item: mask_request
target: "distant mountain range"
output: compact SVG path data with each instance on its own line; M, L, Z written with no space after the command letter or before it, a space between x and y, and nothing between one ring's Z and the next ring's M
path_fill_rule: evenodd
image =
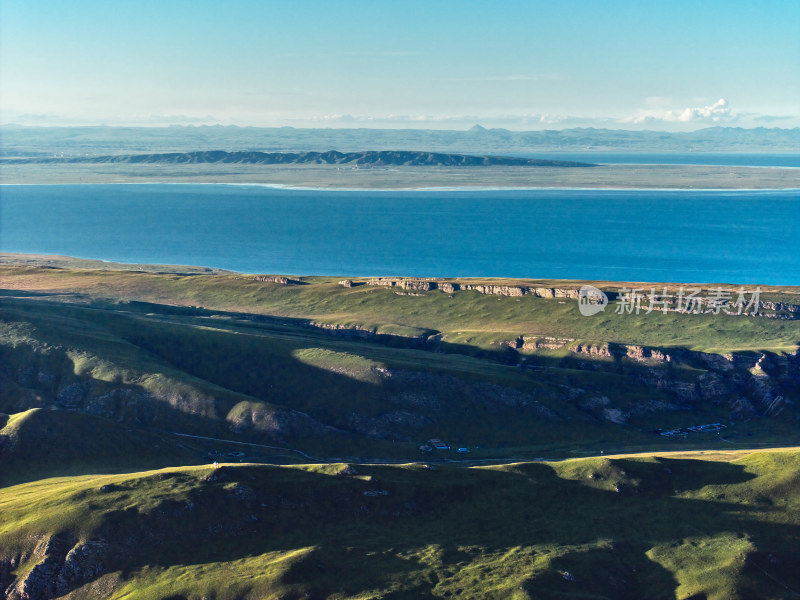
M632 131L588 128L521 132L502 129L486 129L477 125L468 131L391 129L327 129L263 128L228 126L117 127L31 127L8 125L0 127L0 155L7 157L101 156L105 155L223 150L230 152L310 152L335 148L343 153L411 149L438 153L499 154L570 151L669 152L800 152L800 129L712 127L691 132Z
M283 153L207 151L196 152L112 155L101 156L9 158L6 162L15 164L28 163L93 163L162 164L192 164L209 163L274 165L279 164L315 164L361 166L458 166L466 167L497 166L570 167L590 167L595 165L589 163L521 158L505 156L482 156L442 153L399 151L375 151L342 153L337 151L321 152Z

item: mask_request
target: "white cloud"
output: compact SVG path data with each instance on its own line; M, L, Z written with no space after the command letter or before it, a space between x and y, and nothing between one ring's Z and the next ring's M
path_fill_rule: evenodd
M90 117L71 115L34 114L24 111L0 110L0 125L13 123L22 125L59 126L99 125L158 126L174 124L194 125L209 124L274 127L279 126L337 128L374 128L445 129L463 130L479 124L487 128L501 128L515 131L554 130L581 127L640 130L689 131L717 124L747 127L767 126L788 128L800 126L800 115L773 115L742 111L733 112L724 99L701 106L682 109L658 108L656 104L667 104L671 99L651 97L647 101L649 107L629 117L544 112L494 113L442 113L420 112L372 114L337 112L305 115L275 112L239 111L233 109L216 114L198 111L197 115L175 114L153 115L146 114L113 116L109 115L97 115Z
M712 104L700 107L689 107L677 110L671 109L656 108L641 110L635 116L622 120L622 122L635 123L669 122L674 123L691 123L695 122L720 123L734 121L735 117L726 99L722 98ZM648 99L648 104L654 104L653 99Z

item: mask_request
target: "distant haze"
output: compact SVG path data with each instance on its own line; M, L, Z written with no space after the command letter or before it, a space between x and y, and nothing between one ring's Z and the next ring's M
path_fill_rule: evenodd
M749 2L726 0L654 2L623 0L608 2L485 2L459 0L388 2L307 0L302 2L265 1L155 0L7 0L0 4L0 122L28 125L215 125L466 130L475 124L518 131L583 127L691 131L711 126L794 128L800 126L800 4L795 0Z
M165 152L232 151L296 152L339 150L343 152L361 152L369 150L389 150L466 153L477 154L546 153L538 158L558 158L552 152L582 152L605 151L630 152L719 152L797 153L800 148L800 129L780 129L713 127L691 132L666 132L610 130L581 128L556 131L513 132L502 129L473 128L467 131L407 129L329 129L263 128L224 126L120 127L23 127L10 125L0 128L0 156L7 158L60 158ZM590 157L565 159L594 162Z

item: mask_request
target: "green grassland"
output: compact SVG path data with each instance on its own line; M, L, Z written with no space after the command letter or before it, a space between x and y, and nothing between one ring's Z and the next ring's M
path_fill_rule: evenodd
M800 339L800 321L718 315L649 314L620 316L611 311L589 318L580 315L575 300L496 296L466 290L449 294L436 290L411 296L370 285L340 286L336 278L304 277L297 286L262 282L241 274L200 275L9 266L0 268L5 297L0 298L2 412L13 414L37 407L84 412L136 427L274 446L285 456L353 460L376 459L411 460L421 457L417 445L434 436L471 449L469 459L527 458L582 455L615 450L796 443L798 385L791 357ZM661 364L573 352L574 345L609 343L647 346L675 353L698 351L708 353ZM652 431L713 422L727 423L725 434L700 432L667 440ZM510 347L521 337L571 339L562 348L537 350ZM763 297L795 303L796 288L765 288ZM730 371L707 362L722 353L748 364ZM777 367L750 368L761 355L768 355ZM436 452L431 457L463 460L453 452ZM542 285L577 286L578 282L535 282ZM753 404L742 409L742 397Z
M596 458L475 468L361 465L258 466L233 465L175 468L131 474L56 478L0 489L0 546L8 567L0 572L4 586L27 576L33 592L38 572L47 572L70 598L376 598L794 598L800 596L798 545L800 541L800 453L796 450L719 454L712 460L682 455Z
M800 340L800 320L751 319L725 315L684 315L658 312L636 315L618 315L612 310L613 304L603 313L590 318L581 317L575 302L526 296L520 298L486 295L474 291L451 294L433 291L417 296L398 295L391 289L363 285L347 289L337 284L340 278L312 277L300 278L306 285L287 286L256 281L244 274L203 276L110 271L24 268L0 266L0 278L5 288L64 295L68 297L127 301L132 300L255 314L290 317L349 327L359 326L380 333L410 336L441 333L443 341L487 348L524 336L547 336L592 342L611 342L659 347L679 347L717 353L748 350L787 351L796 349ZM800 289L763 286L763 298L800 304ZM617 283L617 287L628 286L660 289L664 284ZM532 282L533 284L580 287L580 282ZM479 280L497 285L522 283L514 280ZM597 282L602 287L610 287L608 282ZM699 284L708 289L718 284Z
M339 338L291 323L262 324L236 319L167 316L68 304L4 298L0 303L4 322L6 389L0 410L12 413L34 406L87 411L134 426L147 426L172 431L297 448L317 456L385 457L407 459L420 456L416 444L430 437L445 437L477 448L475 455L489 458L521 449L536 456L543 451L562 453L583 447L653 443L654 435L632 428L595 422L574 404L563 401L559 387L577 375L597 392L619 386L620 376L553 367L549 378L486 357L401 347ZM29 364L51 376L61 390L80 385L83 395L74 407L42 386L18 380ZM649 393L642 385L630 385L617 399Z
M295 285L261 282L248 275L166 267L139 268L78 262L62 257L58 265L26 264L0 266L0 594L13 598L293 599L308 598L800 598L800 470L797 355L800 320L668 313L580 316L575 299L486 295L473 291L405 293L356 281L349 289L330 277L294 277ZM576 351L576 345L608 346L653 348L675 357L670 362ZM763 286L762 299L799 305L800 289ZM716 422L727 427L665 439L658 430ZM469 281L473 283L578 288L581 282ZM515 344L520 339L562 339L562 347L534 349ZM452 449L423 451L417 447L431 437L447 440ZM603 289L625 285L595 281Z
M0 417L0 453L3 463L0 476L0 485L70 473L101 472L120 473L127 469L133 471L148 465L152 467L168 464L181 465L197 463L198 449L190 443L144 429L125 426L101 417L68 411L35 409Z
M727 328L701 316L701 326L684 327L693 317L666 314L673 340L658 325L640 327L619 318L620 327L580 331L566 329L570 320L580 326L591 319L567 316L576 302L481 295L475 292L410 297L367 286L348 289L326 281L294 286L257 283L239 276L187 277L128 273L113 279L103 273L86 275L92 283L80 289L81 295L7 298L1 300L4 332L5 390L0 408L9 414L36 407L74 409L137 426L300 449L312 456L411 459L420 456L416 445L433 436L472 448L471 458L524 457L628 448L654 449L664 442L652 429L729 420L731 398L678 404L667 391L648 383L649 367L622 360L579 358L567 350L521 354L500 343L523 334L570 335L593 341L670 341L663 348L700 335L738 351L752 348L755 335L759 349L788 347L797 327L793 321L729 317ZM782 418L755 422L770 424L749 443L786 443L793 440L794 409L789 405ZM752 438L757 425L742 419L726 436L729 442L704 434L668 444L691 444L700 439L716 445ZM363 339L338 336L308 324L316 320L366 328L386 335ZM138 285L137 297L161 299L170 292L172 302L250 310L246 313L119 300ZM689 363L663 367L672 382L689 383L708 370ZM597 415L607 409L631 413L623 425ZM50 382L32 382L25 374L32 367ZM81 272L67 273L70 286L81 281ZM60 280L61 272L45 270L42 278ZM272 318L253 319L270 311ZM106 299L94 296L101 289Z

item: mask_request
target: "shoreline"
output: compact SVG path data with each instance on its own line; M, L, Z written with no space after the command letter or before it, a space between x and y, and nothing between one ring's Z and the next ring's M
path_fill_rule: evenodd
M599 165L590 169L554 167L423 167L417 166L361 169L316 165L267 166L211 163L134 165L126 164L70 165L5 165L0 162L0 180L5 185L179 184L221 184L271 187L277 189L317 191L439 191L462 190L486 191L551 189L556 190L673 190L779 190L800 188L800 169L758 167L667 165Z
M579 279L573 278L489 276L473 275L464 276L454 275L434 275L420 276L382 273L383 275L306 273L274 272L249 272L205 265L188 265L157 263L131 262L53 254L0 251L0 268L12 267L27 268L50 268L92 271L143 272L156 274L180 274L186 276L209 275L240 276L248 277L258 275L281 276L293 278L316 278L336 280L349 279L378 279L382 278L439 281L459 281L468 280L474 283L508 284L508 282L531 284L577 286L587 283L604 287L626 285L661 286L700 286L710 289L717 287L759 286L765 294L778 291L800 295L800 284L742 283L743 282L658 280L649 281L625 279Z
M611 186L467 186L367 187L335 187L307 186L278 183L244 182L134 181L112 181L106 182L34 183L10 183L0 182L0 187L67 186L135 185L186 185L252 187L292 191L339 192L456 192L460 191L473 192L520 191L619 191L687 192L733 192L737 193L748 192L800 192L800 187L751 187L729 188L694 187L633 187Z

